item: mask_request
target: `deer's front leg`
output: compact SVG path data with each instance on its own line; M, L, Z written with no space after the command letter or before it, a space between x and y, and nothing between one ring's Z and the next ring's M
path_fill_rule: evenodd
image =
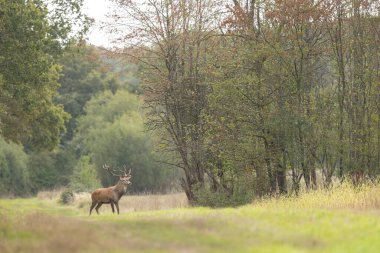
M93 209L96 205L98 203L92 203L90 209L89 216L90 216Z
M111 201L110 203L112 210L113 214L115 212L114 207L114 203Z
M116 210L117 208L117 212L119 215L119 206L118 202L115 202Z

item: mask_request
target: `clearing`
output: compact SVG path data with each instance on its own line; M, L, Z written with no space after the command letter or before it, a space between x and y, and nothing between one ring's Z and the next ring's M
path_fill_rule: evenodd
M109 205L100 208L101 214L88 217L88 205L62 206L55 200L33 198L29 199L0 199L0 253L31 253L122 252L266 252L270 253L283 252L380 252L380 219L378 209L380 205L380 187L373 187L362 190L345 189L328 192L319 191L307 194L297 198L274 199L236 208L215 209L203 208L181 208L153 211L136 211L121 208L121 216L111 214ZM128 205L128 197L123 204Z

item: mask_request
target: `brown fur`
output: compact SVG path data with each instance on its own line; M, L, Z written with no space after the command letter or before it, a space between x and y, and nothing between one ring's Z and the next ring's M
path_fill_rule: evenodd
M118 203L120 199L126 192L128 184L130 184L130 180L129 182L130 177L126 176L122 177L120 177L120 179L118 183L114 186L106 188L100 188L94 191L91 196L92 200L92 202L89 215L91 215L92 210L96 205L96 211L99 215L99 208L104 204L110 204L112 209L113 214L115 212L114 207L115 205L116 207L118 215L119 213L119 205Z

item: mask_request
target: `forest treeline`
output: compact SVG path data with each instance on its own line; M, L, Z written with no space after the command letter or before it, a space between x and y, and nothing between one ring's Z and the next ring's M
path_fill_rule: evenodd
M39 191L67 187L69 191L92 191L101 185L108 186L114 184L117 179L102 170L102 165L107 164L115 168L125 166L132 169L133 177L133 185L129 187L131 192L163 192L173 188L171 181L178 176L178 170L167 168L155 162L166 155L155 152L155 139L145 131L140 85L140 81L136 76L138 65L128 64L101 49L86 44L81 34L72 32L82 25L81 32L85 32L90 21L81 11L82 1L62 1L58 0L46 1L0 0L0 147L0 196L29 196Z
M380 81L379 77L380 51L380 1L362 0L234 0L229 1L193 0L174 0L168 1L152 0L148 1L113 1L118 5L117 24L113 28L118 29L121 35L118 41L123 41L126 48L123 55L137 58L142 64L146 108L149 128L161 136L163 148L177 155L177 166L183 169L182 186L189 200L195 203L215 205L240 203L250 200L254 196L295 193L303 186L309 189L331 186L333 180L350 180L356 185L369 181L377 181L380 170Z
M24 186L37 190L59 184L78 189L93 187L100 184L108 185L114 182L102 172L101 165L106 162L118 166L125 164L132 167L134 180L132 186L134 191L157 190L170 186L181 176L180 184L191 203L211 206L234 205L249 202L255 197L297 193L303 186L307 189L328 188L336 181L349 180L356 185L371 181L377 182L380 171L380 81L379 73L380 55L380 2L375 0L188 0L111 1L116 5L115 21L108 27L117 41L116 57L101 56L98 49L87 46L79 39L74 47L65 45L69 25L55 26L41 1L16 1L12 3L0 1L12 15L21 15L15 20L0 12L0 34L4 41L0 45L0 83L1 87L0 126L4 138L23 145L1 143L0 180L10 187L0 192L15 192L12 182L29 179ZM32 33L11 32L8 26L23 29L33 25ZM138 64L114 63L122 58ZM26 15L25 20L40 18L39 22L23 22L22 15ZM16 3L26 10L14 13ZM35 35L37 27L41 28L42 38ZM91 171L98 171L98 178L91 178ZM53 151L40 151L58 145ZM36 57L43 64L35 65Z

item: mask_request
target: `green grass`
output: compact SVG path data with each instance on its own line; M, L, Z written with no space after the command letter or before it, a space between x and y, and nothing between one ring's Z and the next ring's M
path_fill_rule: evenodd
M305 194L298 198L273 199L234 209L230 208L222 209L195 208L177 209L163 211L125 212L118 216L107 212L88 217L87 209L62 206L51 200L27 199L0 200L0 253L67 252L172 252L285 252L380 252L380 217L377 208L378 188L370 188L359 190L341 188L332 193L321 191Z

